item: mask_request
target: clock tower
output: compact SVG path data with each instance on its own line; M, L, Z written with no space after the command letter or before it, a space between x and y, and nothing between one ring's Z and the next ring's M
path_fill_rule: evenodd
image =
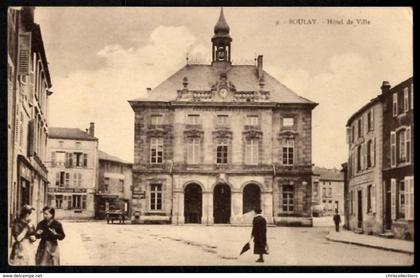
M216 62L224 62L231 63L231 45L232 39L229 34L230 28L227 23L224 17L223 8L221 8L219 19L214 28L214 34L211 40L212 42L212 64Z

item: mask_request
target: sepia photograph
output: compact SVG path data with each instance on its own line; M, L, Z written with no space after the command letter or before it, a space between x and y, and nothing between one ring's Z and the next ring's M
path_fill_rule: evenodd
M413 9L409 7L124 7L9 6L7 12L7 187L7 242L1 242L8 252L6 265L17 266L67 266L249 266L262 268L272 266L414 266L414 140L413 33Z

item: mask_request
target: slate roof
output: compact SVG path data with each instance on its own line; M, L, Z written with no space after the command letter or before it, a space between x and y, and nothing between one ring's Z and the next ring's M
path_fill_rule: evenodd
M344 181L344 176L342 172L340 170L336 169L331 169L318 167L314 167L313 172L316 175L320 176L320 180L327 180L340 181Z
M98 156L99 160L104 160L116 162L124 164L129 164L131 165L132 163L121 159L117 157L100 150L98 150Z
M73 128L53 127L49 127L48 132L49 130L49 134L48 136L49 138L58 139L72 139L77 140L92 141L96 141L99 139L95 137L78 128Z
M174 101L177 96L177 90L182 89L182 84L184 76L188 78L188 90L209 91L212 85L219 81L221 73L226 70L210 65L198 65L186 65L160 84L145 96L132 100L133 102L140 101ZM227 81L232 82L237 91L259 91L259 82L257 74L257 69L255 65L233 65L226 71ZM264 70L264 90L270 91L270 101L278 103L309 104L316 105L316 103L309 100L298 95Z

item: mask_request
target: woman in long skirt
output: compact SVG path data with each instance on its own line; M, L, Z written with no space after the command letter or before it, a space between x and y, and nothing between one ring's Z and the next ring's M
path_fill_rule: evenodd
M24 205L21 210L19 217L13 223L12 230L12 234L14 242L12 246L10 261L12 265L35 265L35 253L33 244L36 240L35 233L35 228L31 221L31 213L35 209L28 205Z
M55 209L47 206L43 208L43 213L44 219L37 225L36 232L36 237L41 239L40 243L37 250L36 257L36 264L43 266L56 266L60 265L60 257L58 244L57 240L61 240L65 238L65 236L62 225L61 223L54 219L55 215Z

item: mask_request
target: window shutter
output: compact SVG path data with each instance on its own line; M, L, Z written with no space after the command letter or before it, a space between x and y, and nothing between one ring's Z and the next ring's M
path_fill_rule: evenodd
M405 216L406 220L413 220L414 218L414 204L413 200L414 194L413 182L413 178L412 176L410 177L406 177L404 178L405 188L405 195L404 193L405 199Z
M397 117L398 111L398 95L399 94L395 93L393 95L393 104L392 109L394 118L396 115Z
M60 174L58 171L56 174L55 180L56 179L55 185L58 186L60 185Z
M406 161L409 162L411 161L411 127L408 127L406 130L405 134L406 154Z
M374 117L374 113L375 115L374 110L373 108L371 111L371 128L373 132L374 128L374 122L375 124Z
M82 173L78 173L78 186L82 186Z
M391 219L394 220L396 219L396 179L391 179Z
M376 213L376 188L375 184L372 184L371 191L371 209L372 213Z
M74 172L73 175L73 186L76 187L77 185L77 173Z
M35 126L34 122L35 122L33 119L28 122L28 156L33 156L35 151L35 142L36 144L35 135Z
M18 75L27 75L30 73L31 55L31 33L29 32L24 32L19 34L19 43L18 45L19 49L18 60Z
M376 136L371 142L371 155L370 153L371 159L371 166L374 167L375 165L375 161L376 157L375 159L376 151Z
M367 145L366 143L362 143L362 165L361 169L363 170L367 168L366 165L367 167Z
M364 137L364 127L365 123L364 125L365 119L365 115L362 115L361 118L361 133L360 135L363 139Z
M392 130L390 136L391 146L391 150L390 148L391 154L391 167L395 167L396 165L396 133L393 131Z
M414 220L414 178L412 175L409 180L410 180L410 198L409 196L410 204L410 220Z

